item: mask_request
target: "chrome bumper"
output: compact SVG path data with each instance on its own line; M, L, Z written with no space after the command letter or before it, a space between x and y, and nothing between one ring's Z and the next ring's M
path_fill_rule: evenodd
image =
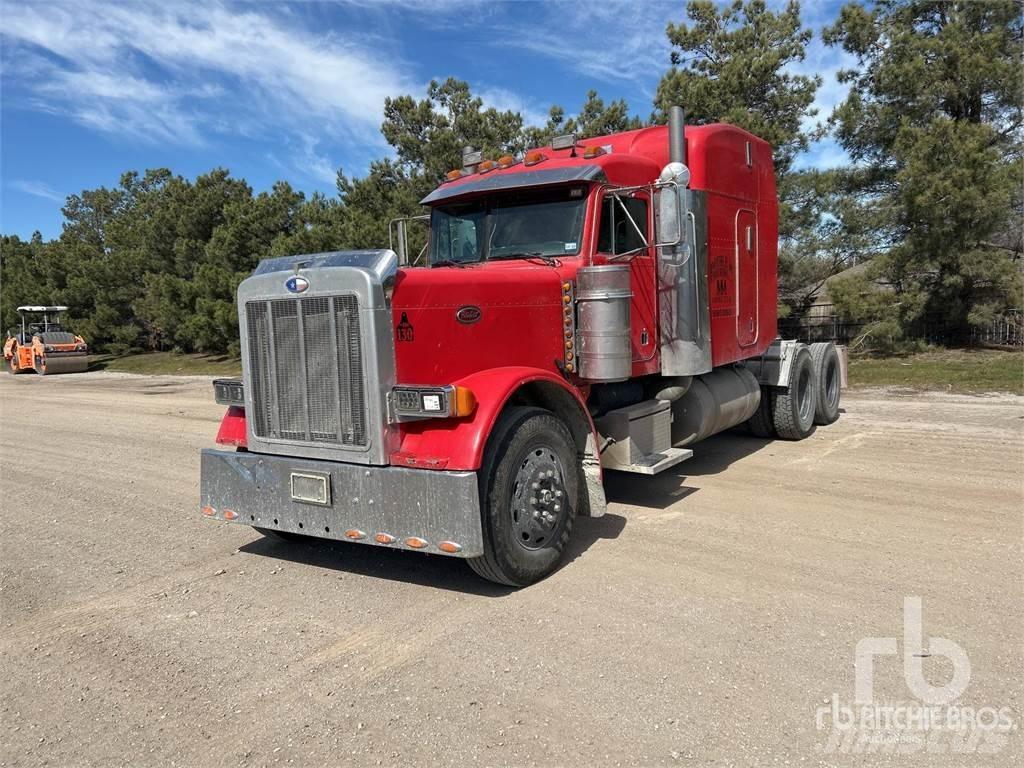
M204 449L201 456L201 509L206 517L258 527L335 540L350 541L464 557L483 555L483 537L476 472L469 471L451 472L392 467L366 466L265 454ZM311 473L329 477L330 487L326 505L303 502L292 499L292 473ZM458 551L443 551L439 544L454 543ZM410 546L408 538L419 544L424 546Z

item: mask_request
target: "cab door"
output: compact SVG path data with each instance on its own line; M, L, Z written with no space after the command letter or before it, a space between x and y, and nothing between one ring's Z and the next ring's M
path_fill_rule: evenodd
M597 252L607 256L609 263L628 263L631 271L631 336L632 358L634 364L643 364L654 359L657 351L657 301L656 268L651 230L650 199L645 193L635 193L615 200L611 194L603 198L598 236ZM647 370L634 368L634 375L640 375Z
M737 212L736 223L736 284L737 300L736 333L739 346L749 346L755 343L758 337L758 302L759 298L758 281L757 215L751 210L742 209Z

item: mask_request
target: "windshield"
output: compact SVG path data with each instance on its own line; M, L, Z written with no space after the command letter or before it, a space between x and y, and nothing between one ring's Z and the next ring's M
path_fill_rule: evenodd
M507 258L574 256L579 253L586 206L586 187L560 187L500 193L467 202L455 203L434 208L431 215L431 263L464 263Z

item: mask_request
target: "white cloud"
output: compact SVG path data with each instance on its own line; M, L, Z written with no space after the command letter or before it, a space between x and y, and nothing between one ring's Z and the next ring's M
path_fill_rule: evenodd
M518 112L522 117L525 125L532 126L543 126L548 120L548 110L538 106L519 94L505 88L482 85L473 88L474 94L480 97L484 103L485 107L492 107L498 110Z
M360 43L357 33L313 31L299 27L285 14L274 14L274 6L248 6L240 10L218 4L173 4L59 3L4 5L5 75L28 90L30 107L67 114L85 126L142 141L195 144L207 141L209 133L274 133L282 128L294 134L315 121L324 131L339 132L360 143L377 144L384 97L416 88L393 55Z
M9 187L29 195L42 198L50 201L63 204L65 201L65 196L55 190L47 184L41 181L33 180L17 180L10 182Z
M669 66L670 47L665 32L668 20L679 20L683 12L682 3L647 0L607 0L602 3L585 7L565 2L553 2L530 6L530 13L522 14L523 20L495 37L495 43L524 50L557 60L600 84L608 81L633 84L649 100L661 75ZM630 105L644 111L647 105Z

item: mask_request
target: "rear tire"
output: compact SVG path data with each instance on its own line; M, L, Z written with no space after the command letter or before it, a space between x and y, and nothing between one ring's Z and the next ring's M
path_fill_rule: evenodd
M826 425L834 423L839 417L841 379L839 356L833 342L821 342L810 345L810 349L815 376L817 400L815 412L814 423L818 425Z
M776 391L773 407L773 423L778 437L789 440L802 440L814 432L814 420L817 397L816 382L811 354L807 346L801 345L797 348L791 368L788 385Z
M550 574L558 566L573 529L580 493L579 459L571 434L563 422L548 411L530 407L511 407L502 414L488 442L480 474L481 504L485 555L466 560L476 573L489 581L512 586L526 586Z
M773 387L761 386L761 400L757 410L747 423L751 434L760 438L773 439L776 435L773 419L773 403L775 394Z

